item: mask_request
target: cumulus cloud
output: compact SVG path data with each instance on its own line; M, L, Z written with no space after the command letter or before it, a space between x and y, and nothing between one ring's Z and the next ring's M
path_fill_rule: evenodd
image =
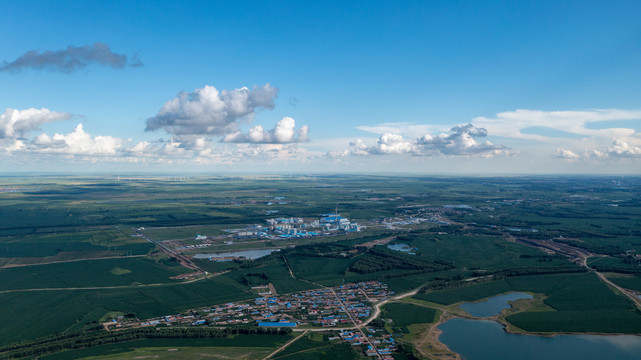
M421 154L420 147L415 141L407 140L400 135L387 133L380 136L376 144L370 147L366 147L363 143L358 141L352 144L353 146L359 154L408 154L419 155Z
M296 131L295 126L295 120L290 117L285 117L278 122L274 129L266 130L260 125L256 125L249 129L248 133L243 133L239 131L228 135L223 138L222 142L235 143L275 144L280 144L306 142L309 140L309 128L305 125Z
M291 161L302 163L314 157L305 149L296 144L244 144L225 145L223 148L209 148L197 153L193 160L197 164L226 164L241 163L262 164L285 163Z
M626 128L606 127L605 121L637 120L641 119L641 111L637 110L633 111L616 109L600 109L581 111L545 111L521 109L516 111L500 112L494 118L478 117L472 120L472 124L486 129L496 136L545 141L554 141L552 137L545 135L545 130L552 130L560 134L574 135L592 137L607 137L611 138L630 135L634 133L634 129ZM587 125L591 123L600 123L603 122L600 129L590 129ZM534 128L543 129L542 133L528 133L523 131Z
M482 142L477 141L476 138L484 137L488 134L485 129L476 127L472 124L468 124L463 126L456 126L450 129L449 133L442 133L435 136L427 134L417 139L408 139L400 135L388 133L381 135L375 144L370 146L366 145L362 140L358 140L350 144L351 148L349 152L335 153L331 153L330 156L339 156L348 154L361 155L404 154L419 156L432 156L441 155L464 156L475 156L490 157L509 154L508 149L502 145L494 145L488 141Z
M40 126L46 123L51 122L68 119L72 117L72 115L67 113L52 111L46 108L38 109L32 108L23 110L11 109L7 108L3 114L0 114L0 139L11 138L17 138L26 136L30 131L38 130Z
M487 137L487 129L477 127L471 124L462 126L456 126L450 129L449 133L443 133L437 136L425 135L418 140L418 144L422 147L424 153L431 153L447 155L467 155L490 156L503 155L507 154L507 148L502 145L495 145L488 141L482 142L478 142L475 138Z
M22 55L12 62L3 62L0 66L0 71L16 73L28 69L47 70L57 72L70 73L84 68L91 64L96 64L110 67L116 69L121 69L127 66L132 67L139 67L143 65L138 59L128 59L126 55L112 52L108 44L97 42L91 45L86 45L78 47L69 45L66 49L53 51L48 50L41 52L37 50L29 51Z
M233 90L219 90L212 86L206 86L191 93L180 92L176 98L165 103L156 116L147 119L146 131L151 131L162 129L173 135L179 136L186 135L224 135L237 133L241 121L252 122L256 111L261 108L272 109L277 95L278 89L269 84L259 87L255 87L251 90L246 87Z
M568 160L577 160L581 157L579 155L572 151L567 149L557 149L556 154L553 156L556 158Z
M124 140L110 136L92 136L84 131L82 124L78 124L72 133L66 134L55 134L52 136L45 134L41 134L37 136L30 142L29 147L31 151L43 153L65 154L76 155L115 155L119 153L123 146Z
M635 139L616 139L613 143L607 150L607 155L617 157L626 157L641 158L641 146L640 141L636 141L637 144L631 143Z

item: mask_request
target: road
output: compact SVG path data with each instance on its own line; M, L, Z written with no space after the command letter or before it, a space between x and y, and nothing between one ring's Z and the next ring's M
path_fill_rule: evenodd
M182 285L199 281L215 276L217 276L229 272L229 270L222 272L218 273L214 273L188 280L179 282L158 283L144 284L131 285L109 286L75 287L53 288L41 288L19 289L12 289L8 290L0 291L0 294L19 292L49 291L67 291L90 290L99 290L118 289L141 288L147 287L168 286L175 286Z
M391 301L395 301L411 296L416 295L420 288L420 287L415 289L408 292L397 295L390 298L377 303L374 306L374 313L364 322L357 327L361 328L367 325L376 318L380 315L380 307Z
M22 264L11 264L0 266L0 269L5 268L9 268L31 266L38 266L65 263L98 260L116 259L131 258L135 258L144 257L147 255L129 255L125 256L110 256L106 257L86 258L75 259L65 260L59 260L47 262L38 263Z
M397 301L410 296L416 295L420 289L420 287L415 289L408 292L397 295L390 298L374 304L374 311L367 320L358 325L350 327L334 328L328 328L306 329L293 329L293 331L310 331L314 332L333 331L342 331L360 329L366 326L370 323L380 315L380 308L387 303L393 301Z
M283 350L294 342L296 341L307 333L307 331L305 331L300 334L300 335L289 341L285 344L274 351L267 356L262 360L266 360L269 359L272 357L276 354Z
M362 326L357 325L356 322L350 313L347 309L343 302L337 294L333 288L330 288L331 292L332 292L339 303L354 325L354 329L360 332L362 336L369 345L372 348L376 350L376 354L378 359L382 358L378 350L362 330Z
M598 277L604 282L616 289L623 294L633 301L638 308L641 309L641 300L637 295L636 293L630 290L621 287L614 283L605 276L595 270L593 270Z
M614 288L630 299L641 310L641 300L634 291L621 287L614 283L601 273L590 267L587 263L587 258L595 256L605 256L605 255L593 253L586 250L577 248L565 243L558 243L551 240L543 240L517 239L516 241L522 244L544 249L570 258L576 263L595 273L603 282Z
M136 230L138 234L139 234L146 240L154 244L169 255L178 259L183 266L192 270L202 273L207 273L195 264L187 257L181 254L176 252L158 241L145 234L140 230Z

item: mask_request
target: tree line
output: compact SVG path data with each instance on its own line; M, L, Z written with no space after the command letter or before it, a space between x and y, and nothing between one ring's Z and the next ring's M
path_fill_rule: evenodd
M198 327L147 327L108 332L104 331L88 332L79 331L57 334L29 341L25 341L0 347L0 359L12 359L38 356L49 353L53 353L65 350L71 350L143 339L182 339L223 338L234 335L258 334L263 335L285 335L291 333L291 329L281 328L239 327L220 328Z

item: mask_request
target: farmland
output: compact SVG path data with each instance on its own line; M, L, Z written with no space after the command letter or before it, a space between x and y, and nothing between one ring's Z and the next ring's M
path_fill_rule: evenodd
M274 296L368 281L382 282L398 295L420 288L411 300L422 305L392 302L382 308L381 319L391 319L393 329L409 328L405 350L399 349L398 356L427 354L411 347L436 320L437 309L452 309L461 301L475 301L511 291L524 291L537 295L532 303L508 314L501 320L520 331L549 334L558 332L641 333L641 314L633 301L601 280L597 274L632 292L641 292L641 178L561 177L464 178L361 175L299 177L277 176L233 177L225 176L195 176L184 182L171 177L134 176L128 177L66 176L0 177L3 187L18 187L21 191L0 193L0 328L0 346L71 331L100 333L103 322L119 317L139 321L254 298L268 290ZM353 358L361 355L341 341L328 341L321 334L305 335L273 358ZM138 356L161 356L174 346L187 355L192 347L232 353L239 345L206 345L196 342L162 347L149 339L131 345ZM107 346L73 351L83 356L108 354L117 359L123 351ZM261 358L275 349L277 342L255 346L252 357ZM244 257L247 251L274 251L256 259ZM339 229L339 216L343 224L359 224Z

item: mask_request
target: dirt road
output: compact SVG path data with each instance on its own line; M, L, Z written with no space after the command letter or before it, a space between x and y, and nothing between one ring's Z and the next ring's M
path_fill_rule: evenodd
M296 341L307 333L307 331L305 331L300 334L300 335L289 341L285 344L274 351L264 358L263 360L265 360L269 359L286 348L294 342Z

